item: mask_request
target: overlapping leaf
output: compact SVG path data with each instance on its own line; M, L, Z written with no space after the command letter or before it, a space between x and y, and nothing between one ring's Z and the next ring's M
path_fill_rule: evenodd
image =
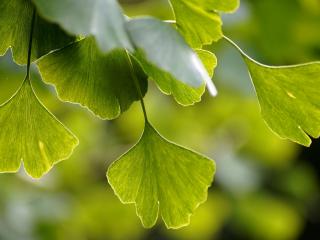
M136 56L141 64L144 70L148 75L151 79L155 81L159 87L165 94L172 95L178 103L185 106L194 104L201 101L201 97L205 90L205 84L197 88L192 87L179 81L166 72L149 63L144 57L144 56L138 53ZM197 54L202 61L208 72L212 78L214 70L217 64L217 60L214 54L210 52L203 50L197 50Z
M207 199L207 190L213 179L215 169L215 165L213 161L192 151L176 145L165 140L147 121L144 132L138 144L121 157L110 166L107 175L109 182L116 193L123 203L135 203L137 213L145 227L151 227L155 224L159 214L161 214L163 220L168 228L178 228L187 225L190 219L190 216L199 205Z
M128 31L134 43L138 49L138 55L144 56L147 61L159 69L170 74L172 78L176 79L181 82L193 87L200 87L206 83L209 89L214 96L216 94L216 90L212 82L210 77L198 56L185 42L183 38L179 35L173 27L159 20L151 18L138 18L129 21L127 24Z
M172 7L174 11L176 19L176 23L179 30L184 37L187 42L194 48L201 48L203 45L210 44L214 41L217 41L222 38L222 21L218 13L215 12L210 9L206 9L206 5L200 5L204 3L193 0L171 0Z
M320 86L320 62L306 64L293 66L275 67L266 66L258 63L249 58L244 56L249 69L252 80L255 86L256 91L260 104L263 117L271 129L282 138L286 138L303 145L308 146L312 143L309 135L317 139L320 135L320 96L319 92Z
M18 92L7 102L0 106L0 124L1 128L0 135L0 172L16 172L19 168L22 160L28 174L35 178L39 178L51 169L53 165L62 160L68 158L78 143L78 139L52 115L39 101L33 91L30 81L25 80Z
M221 27L222 25L222 21L220 16L217 11L231 12L236 10L239 5L239 0L174 0L170 0L176 19L176 23L179 30L189 44L194 48L200 48L204 45L210 44L214 41L218 41L223 36Z
M0 55L4 55L9 47L12 47L14 61L20 64L26 64L27 60L28 45L30 36L32 18L33 14L34 8L30 0L0 0L0 34L1 38L0 45ZM33 61L50 52L51 50L58 49L73 41L73 38L64 33L58 26L47 22L38 16L36 16L34 29L33 44L31 59Z
M116 48L125 48L129 50L133 50L131 44L126 32L124 24L125 24L125 19L118 4L117 0L56 0L52 1L44 0L33 0L38 10L42 16L49 20L57 23L70 33L78 35L94 35L101 49L106 52Z
M228 12L232 12L236 10L239 6L239 0L170 0L176 19L176 23L179 30L191 47L196 48L200 48L204 45L207 45L217 41L222 38L222 28L221 30L222 22L221 18L217 11Z
M104 119L112 119L118 117L120 113L128 109L132 102L139 99L139 97L130 68L128 56L125 50L115 50L107 54L100 52L93 38L91 37L72 44L62 49L52 53L41 59L38 64L43 80L48 83L54 84L61 99L65 101L75 102L87 107L97 115ZM132 58L135 74L139 82L143 96L147 90L147 77L142 70L139 64Z

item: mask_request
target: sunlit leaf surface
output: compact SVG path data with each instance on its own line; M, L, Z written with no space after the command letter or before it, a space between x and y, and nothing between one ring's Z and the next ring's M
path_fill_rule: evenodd
M310 136L317 139L320 135L320 96L319 92L320 86L320 62L292 66L276 67L272 67L260 64L246 57L244 57L248 66L252 80L255 86L256 91L260 104L263 117L270 128L282 138L286 138L303 145L308 146L311 144Z
M137 213L145 227L152 227L156 223L159 213L168 228L179 228L189 224L190 217L196 208L207 199L207 189L212 183L215 170L215 165L213 161L199 154L192 151L176 145L166 140L148 123L146 123L144 132L138 144L136 145L111 165L107 173L108 180L117 195L123 203L135 203Z
M187 45L182 37L176 31L172 26L159 20L152 18L136 18L138 19L133 19L126 24L130 35L134 43L137 47L139 49L138 54L142 54L149 63L171 75L174 78L192 87L201 87L205 82L212 95L216 95L216 90L208 73L196 53Z
M28 46L32 22L32 19L34 8L30 1L31 0L1 0L0 3L0 56L5 54L9 47L12 47L14 61L19 64L27 64L27 59ZM47 22L37 15L35 21L33 36L33 43L31 59L33 61L53 50L63 47L74 40L74 39L65 33L56 25Z
M127 53L123 50L115 50L107 54L100 52L92 37L72 44L41 59L38 64L42 77L45 82L53 84L56 88L59 96L62 100L78 103L88 108L95 114L104 119L112 119L118 117L121 113L129 108L133 101L140 99L132 76ZM147 77L133 58L131 58L134 69L134 73L140 83L140 87L143 95L147 92Z
M162 92L169 95L172 95L177 102L182 105L187 106L201 101L201 98L205 90L205 84L199 87L195 88L181 82L176 79L166 72L149 63L139 52L136 56L141 64L144 70L148 75L151 79L155 81ZM197 54L202 61L208 72L212 78L214 70L217 64L217 60L214 54L210 52L203 50L196 50Z
M35 178L39 178L51 169L53 165L64 159L68 158L78 143L77 138L61 123L40 103L35 94L29 81L25 80L22 86L14 96L0 107L0 124L1 128L0 135L0 172L16 172L19 168L22 160L27 174Z

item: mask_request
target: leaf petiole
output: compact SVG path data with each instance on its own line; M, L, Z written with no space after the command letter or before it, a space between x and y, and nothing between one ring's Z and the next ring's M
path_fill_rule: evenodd
M144 118L146 123L148 123L148 118L144 102L143 97L143 95L140 87L139 82L135 73L135 72L132 61L130 55L130 53L126 50L127 57L130 70L130 73L133 79L134 83L135 86L138 93L140 99L140 103L143 111Z
M32 48L33 38L34 28L36 15L36 11L34 8L33 10L31 24L31 28L29 38L28 52L27 59L27 65L26 80L27 78L30 82L30 72L31 60Z

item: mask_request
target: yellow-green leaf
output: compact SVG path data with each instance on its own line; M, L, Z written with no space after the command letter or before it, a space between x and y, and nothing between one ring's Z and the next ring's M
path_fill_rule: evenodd
M197 55L186 43L183 38L172 26L157 19L149 17L145 17L143 18L136 18L128 21L127 26L128 31L131 38L137 48L138 55L142 55L145 60L160 70L169 74L175 79L194 88L198 88L202 86L206 83L210 92L214 97L217 93L216 89L210 77L203 64Z
M214 41L217 41L222 38L222 22L221 18L214 8L215 6L219 7L218 4L214 5L212 0L170 0L173 10L175 15L177 28L184 37L191 47L196 48L200 48L204 45L210 44Z
M240 2L240 0L205 0L201 0L199 1L207 2L207 8L210 8L210 6L217 11L223 11L221 12L231 13L235 11L239 8Z
M128 56L124 50L114 50L106 54L100 52L93 38L91 37L72 44L62 49L48 55L43 58L37 63L44 81L55 86L59 96L64 101L68 101L81 104L89 109L95 114L104 119L113 119L119 116L121 113L129 108L133 101L140 99L131 73ZM139 82L143 96L146 93L148 85L146 76L138 63L132 57L134 72Z
M201 98L205 90L205 84L199 87L192 87L178 80L168 73L158 68L154 65L149 63L142 54L137 53L136 56L142 67L149 77L156 82L160 90L164 93L173 96L176 101L180 104L184 106L188 106L201 101ZM210 77L213 77L214 69L217 64L217 60L214 54L210 52L203 50L196 50L197 54L205 67Z
M29 80L25 80L21 87L13 97L7 102L0 106L0 124L1 128L0 135L0 172L16 172L20 167L22 160L27 174L35 178L39 178L49 171L53 165L64 159L68 158L78 143L77 138L61 123L40 103L33 90Z
M136 207L137 214L140 218L144 226L148 228L154 226L157 220L159 213L168 228L179 228L188 225L192 214L198 206L206 200L207 196L207 189L211 185L215 171L215 165L213 161L199 154L170 142L165 139L146 121L144 132L138 144L122 156L109 167L107 174L108 180L116 194L120 198L122 202L127 204L134 203Z
M30 0L1 0L0 3L0 56L4 55L10 46L12 48L14 61L19 64L27 64L27 59L28 45L30 36L31 26L34 8ZM75 39L65 33L56 25L47 22L37 15L36 14L33 36L33 43L31 55L31 60L33 61L53 50L63 47Z
M245 60L248 66L252 80L254 84L260 104L263 117L266 122L271 129L282 138L286 138L303 145L308 146L312 143L309 135L317 139L320 135L320 96L319 92L320 86L320 62L309 63L300 65L275 67L263 65L245 56Z

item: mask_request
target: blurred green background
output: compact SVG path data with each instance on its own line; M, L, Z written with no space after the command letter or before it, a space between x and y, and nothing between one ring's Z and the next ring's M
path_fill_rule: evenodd
M260 115L258 103L245 66L237 52L223 40L207 48L216 52L219 62L214 79L220 94L215 98L205 95L202 102L187 108L179 106L171 97L161 94L152 81L145 101L150 119L162 134L172 140L201 152L215 159L217 166L216 180L209 191L208 201L200 206L191 220L190 226L177 231L167 230L161 222L155 228L148 230L142 228L133 206L121 204L109 187L105 175L108 165L137 141L142 130L143 121L139 103L135 104L117 120L107 122L98 119L79 106L58 101L53 87L42 83L34 66L33 81L40 98L49 109L79 137L81 143L69 160L60 163L41 180L31 180L22 170L17 174L0 174L0 239L9 240L75 239L80 240L144 240L148 239L175 240L276 240L319 239L320 217L320 141L315 141L309 149L275 137L264 123ZM293 64L320 59L320 0L242 0L240 9L234 15L224 15L224 33L235 41L250 55L263 63L276 65ZM0 103L6 101L17 89L24 77L25 68L15 65L9 53L0 59ZM151 15L164 19L173 19L167 0L122 0L122 4L128 16Z

